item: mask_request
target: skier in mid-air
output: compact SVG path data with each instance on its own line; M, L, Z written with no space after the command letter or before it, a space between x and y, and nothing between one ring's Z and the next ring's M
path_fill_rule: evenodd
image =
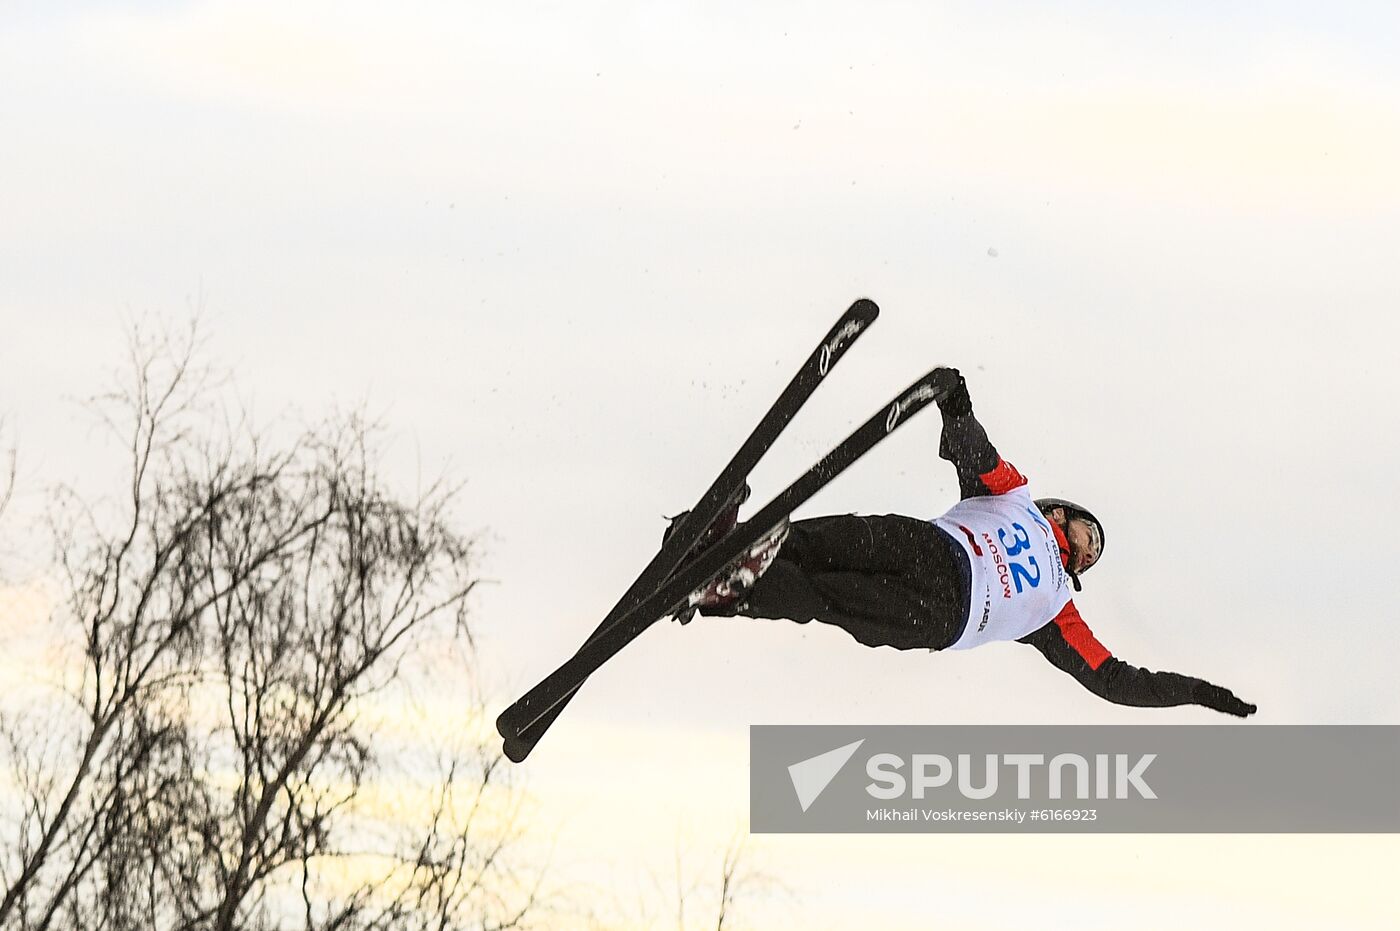
M704 615L789 619L801 623L816 620L841 627L862 644L907 649L966 649L1000 639L1034 645L1048 660L1096 694L1114 703L1138 706L1199 705L1243 718L1257 710L1225 688L1194 677L1134 667L1116 658L1095 638L1071 600L1070 583L1079 591L1079 576L1097 563L1104 544L1103 524L1088 510L1065 499L1031 497L1024 476L1000 456L975 416L963 377L955 369L943 369L941 456L955 465L962 501L933 521L897 515L871 516L844 515L785 522L759 540L734 567L691 596L690 605ZM702 548L735 524L741 495L701 543Z
M660 618L671 615L687 623L695 613L821 621L841 627L863 644L908 649L965 649L999 639L1029 643L1091 691L1115 703L1144 706L1197 704L1242 718L1257 711L1228 690L1197 678L1136 668L1115 658L1095 639L1070 599L1069 585L1098 561L1104 544L1103 524L1088 510L1064 499L1030 497L1025 478L999 455L974 415L965 382L955 369L937 367L913 382L741 525L737 513L748 493L747 477L835 365L880 313L875 303L863 297L852 304L820 342L696 504L673 520L660 549L577 652L497 716L505 756L518 763L526 758L590 675ZM834 516L792 522L786 517L920 411L936 402L944 415L940 455L956 466L962 501L932 522L904 516Z

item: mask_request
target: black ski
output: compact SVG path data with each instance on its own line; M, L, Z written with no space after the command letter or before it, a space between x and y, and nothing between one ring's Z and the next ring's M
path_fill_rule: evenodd
M543 733L537 723L562 701L566 701L587 678L655 621L685 607L690 593L707 584L804 502L925 406L940 399L947 390L938 386L939 369L935 369L904 391L751 518L679 570L650 595L641 600L634 609L604 626L573 656L507 710L520 725L518 733L535 730L531 740L506 741L506 753L515 763L525 758Z
M592 634L590 640L606 630L665 582L741 487L754 467L851 345L877 318L879 310L875 302L863 298L853 303L829 331L739 449L696 504L667 537L658 552ZM535 743L524 732L532 729L537 740L566 704L572 692L538 714L529 693L497 717L497 729L507 740L507 755L511 757L512 744Z

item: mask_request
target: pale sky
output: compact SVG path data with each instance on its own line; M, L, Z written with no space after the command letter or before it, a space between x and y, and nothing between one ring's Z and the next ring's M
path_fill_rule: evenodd
M1251 724L1400 723L1396 520L1400 211L1400 13L1387 4L1174 5L1146 13L1125 4L447 4L211 2L5 3L0 14L0 410L18 429L25 499L53 479L84 480L90 434L71 403L118 364L124 320L201 305L213 348L263 415L368 401L392 425L402 479L442 471L465 479L462 527L481 529L489 585L474 606L495 711L573 652L655 549L664 521L700 493L827 327L856 296L876 299L884 312L753 477L756 502L764 502L899 389L938 362L960 366L990 437L1041 493L1081 499L1107 523L1107 548L1076 602L1101 641L1127 662L1210 678L1261 706ZM538 820L553 833L559 875L607 887L673 855L678 834L695 850L718 849L746 820L749 723L1224 723L1202 708L1133 710L1100 702L1023 645L939 655L863 649L838 629L736 619L654 627L591 681L525 766ZM761 927L1116 927L1125 912L1159 924L1384 927L1400 919L1391 879L1400 843L1387 837L756 838L763 865L797 893L751 912ZM936 458L938 415L930 411L834 483L798 515L852 511L935 516L957 499L952 468Z

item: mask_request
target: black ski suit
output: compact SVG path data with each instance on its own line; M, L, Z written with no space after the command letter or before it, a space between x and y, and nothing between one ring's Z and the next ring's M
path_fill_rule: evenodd
M795 521L775 561L754 585L743 602L728 608L701 609L706 614L789 619L803 624L815 620L841 627L863 645L941 651L958 641L969 618L970 569L965 549L930 521L900 515L862 516L848 514ZM1095 694L1114 703L1138 706L1200 704L1241 717L1256 710L1225 689L1194 677L1131 666L1116 658L1095 638L1071 600L1041 627L1017 641L1035 646L1048 660ZM962 497L1000 494L1026 483L1018 471L1000 456L973 414L964 392L962 410L944 409L940 456L955 464ZM1069 546L1059 527L1055 528L1063 563L1068 566Z

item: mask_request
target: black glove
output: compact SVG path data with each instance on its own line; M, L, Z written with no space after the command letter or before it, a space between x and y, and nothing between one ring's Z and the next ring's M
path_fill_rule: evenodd
M1233 694L1229 689L1206 682L1201 682L1192 689L1192 699L1194 703L1218 711L1240 717L1245 717L1257 711L1257 706L1243 701Z
M948 417L964 416L972 413L972 405L963 376L957 369L944 367L937 370L936 386L949 393L937 402L941 412Z

